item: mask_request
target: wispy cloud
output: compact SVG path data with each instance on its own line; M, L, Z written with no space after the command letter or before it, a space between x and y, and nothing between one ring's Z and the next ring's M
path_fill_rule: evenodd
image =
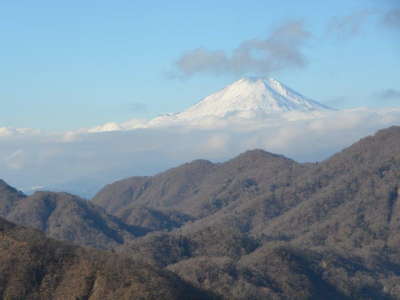
M205 48L199 48L188 51L181 56L176 62L176 67L178 71L178 76L189 77L201 73L205 73L217 75L222 74L231 74L240 75L248 73L265 75L275 71L292 68L300 68L305 66L307 61L302 51L303 46L311 36L310 32L306 30L303 21L293 21L282 25L274 31L265 39L252 39L241 42L237 48L233 49L231 54L221 50L209 50Z
M384 89L384 90L377 92L376 95L380 100L400 100L400 90L392 89Z
M357 11L351 14L344 16L336 16L332 18L328 26L327 30L328 34L333 35L341 39L349 39L354 37L358 35L362 32L364 26L368 21L369 17L375 13L367 9L362 11Z
M395 4L390 6L389 10L382 10L381 8L369 9L355 11L348 15L332 17L328 24L326 31L327 35L336 37L343 40L355 38L363 33L368 23L374 24L374 26L379 26L388 29L400 29L400 3L396 0L390 2Z
M382 16L382 20L381 21L384 26L395 29L400 29L400 8L392 8L392 9L388 11Z
M11 169L18 170L23 168L25 163L26 158L25 155L24 151L20 149L18 149L9 155L4 158L4 161L7 167L8 167Z

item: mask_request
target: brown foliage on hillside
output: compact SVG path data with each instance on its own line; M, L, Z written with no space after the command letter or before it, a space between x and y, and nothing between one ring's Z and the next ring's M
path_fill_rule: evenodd
M3 183L0 187L0 214L14 221L43 230L48 235L80 244L122 252L135 261L141 261L170 270L200 288L209 290L229 299L400 299L400 127L391 127L362 140L325 161L311 164L300 164L284 157L259 150L248 151L225 163L217 164L202 160L192 162L151 177L133 177L108 185L89 203L67 194L43 193L27 197Z

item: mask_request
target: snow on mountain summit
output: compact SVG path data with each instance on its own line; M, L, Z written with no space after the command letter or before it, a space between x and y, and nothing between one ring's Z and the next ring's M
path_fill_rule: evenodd
M330 110L330 108L315 101L308 99L284 85L275 79L271 78L266 79L250 77L248 78L243 78L219 91L205 98L196 104L181 113L176 114L177 119L187 120L213 116L216 117L225 117L233 115L245 116L246 115L258 117L273 114L293 111L308 112L326 110Z
M247 77L239 80L229 85L221 90L206 97L196 104L181 112L161 115L153 119L145 121L135 120L121 124L109 123L90 129L89 132L95 132L121 130L127 130L141 128L179 127L184 128L189 127L206 128L210 129L239 124L244 127L249 126L250 123L264 126L266 123L272 125L275 120L295 121L301 119L307 119L314 118L321 114L332 110L331 108L305 97L286 86L275 79L269 78Z

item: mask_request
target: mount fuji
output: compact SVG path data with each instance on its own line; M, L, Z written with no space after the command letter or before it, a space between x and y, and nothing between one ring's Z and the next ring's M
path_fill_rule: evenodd
M109 123L93 128L88 131L93 132L127 130L141 128L180 127L217 128L245 122L247 123L260 124L268 121L272 124L275 119L290 121L313 118L326 112L333 111L334 109L307 98L273 78L246 77L236 81L219 91L204 98L196 104L181 112L162 115L150 120L144 121L133 120L121 124L113 123Z
M312 117L321 112L330 111L334 109L307 98L273 78L246 77L236 81L219 91L204 98L196 104L179 113L163 115L150 120L144 127L161 127L171 125L178 125L183 123L187 125L212 127L214 123L219 121L258 120L282 118L290 120L300 118L302 119Z
M220 117L224 117L236 114L265 115L295 111L306 112L324 110L329 110L330 108L315 101L308 99L281 83L277 80L272 78L267 79L250 77L251 78L243 78L219 91L205 98L185 111L175 116L180 119L192 119L211 116Z

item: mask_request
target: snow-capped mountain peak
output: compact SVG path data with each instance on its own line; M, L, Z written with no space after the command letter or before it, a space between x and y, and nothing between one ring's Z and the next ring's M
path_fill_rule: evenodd
M217 92L206 97L199 102L180 113L164 114L150 120L134 120L120 124L113 123L109 123L93 128L89 129L89 132L95 132L121 130L127 130L143 128L179 127L184 128L191 127L212 129L227 126L234 124L245 124L249 127L249 123L256 124L274 124L274 120L281 119L288 121L295 121L301 119L308 119L316 117L322 113L333 109L309 99L291 89L275 79L271 78L247 77L238 80Z
M325 110L329 110L330 108L312 100L308 99L284 85L277 80L272 78L264 78L248 77L239 80L219 91L205 98L185 111L176 115L177 119L196 119L206 117L224 117L232 115L250 115L259 116L294 111L307 112Z

